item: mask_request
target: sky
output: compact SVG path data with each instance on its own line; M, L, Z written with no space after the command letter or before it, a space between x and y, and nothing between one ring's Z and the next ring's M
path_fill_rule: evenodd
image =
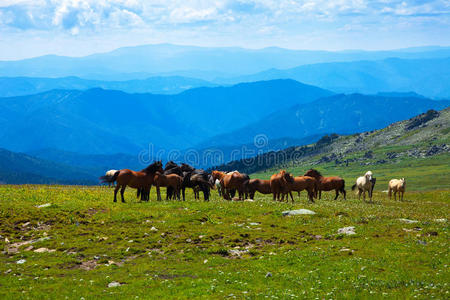
M385 0L314 0L152 0L0 0L0 60L15 60L49 54L79 56L108 51L125 46L165 43L216 47L221 46L237 46L247 48L260 48L274 46L293 49L311 49L329 50L360 49L369 50L392 49L430 45L450 46L450 0L409 1Z

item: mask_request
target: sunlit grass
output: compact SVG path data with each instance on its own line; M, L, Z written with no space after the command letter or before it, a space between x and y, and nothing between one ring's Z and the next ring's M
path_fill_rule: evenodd
M188 201L157 202L154 189L149 203L136 201L134 190L126 190L126 204L112 202L113 190L105 187L15 186L0 186L0 222L1 246L6 250L14 243L46 237L51 238L31 244L35 248L25 251L30 244L19 247L17 253L4 253L0 255L0 295L4 298L14 299L23 298L88 299L111 296L124 299L141 298L223 298L227 297L252 298L276 297L281 298L413 298L447 298L449 271L448 223L436 221L449 215L449 190L407 192L404 202L389 201L385 193L375 192L374 204L361 203L350 191L348 201L331 201L332 193L324 194L324 199L314 204L307 204L305 193L294 204L273 202L270 196L257 195L255 202L229 202L220 200L215 191L210 202L194 201L192 193L188 193ZM282 210L308 208L318 213L311 216L282 217ZM336 233L343 226L355 226L356 236L344 236ZM57 250L51 253L34 253L40 247ZM399 217L419 221L412 224L402 223ZM113 280L124 284L119 287L107 288ZM35 206L51 202L50 207L40 208ZM83 267L90 262L95 268L87 270ZM16 264L21 259L27 260L24 264Z

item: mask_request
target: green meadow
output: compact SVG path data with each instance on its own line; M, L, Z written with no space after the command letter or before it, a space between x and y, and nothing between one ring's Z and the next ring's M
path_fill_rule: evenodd
M355 176L361 174L369 166L338 168L328 165L317 166L326 175L346 174L348 199L332 201L333 193L324 193L323 199L308 205L305 192L293 203L272 202L270 195L256 195L254 202L221 200L214 190L211 202L195 201L190 190L187 201L155 201L156 195L153 189L150 202L137 202L134 190L126 189L126 203L112 203L113 189L105 187L55 186L33 185L16 186L8 185L0 186L0 241L3 251L0 255L0 298L5 299L90 299L103 298L132 299L167 298L186 299L201 298L276 299L297 298L326 299L371 299L386 298L449 299L449 233L448 218L450 210L449 169L442 166L449 156L444 156L386 166L370 167L378 181L373 204L360 202L350 190ZM403 202L388 199L384 191L388 177L407 177L407 192ZM283 211L301 208L309 209L317 213L312 215L282 216ZM355 235L338 234L338 228L354 226ZM302 166L291 171L303 171ZM47 203L51 205L44 207L36 207Z

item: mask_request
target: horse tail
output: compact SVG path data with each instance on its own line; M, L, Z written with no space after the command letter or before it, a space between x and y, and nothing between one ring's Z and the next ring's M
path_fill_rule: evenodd
M357 185L355 184L354 184L351 189L352 189L353 192L355 190Z
M107 175L105 175L98 178L101 180L101 183L105 183L106 182L110 183L115 182L120 172L120 170L119 170L115 172L113 176Z

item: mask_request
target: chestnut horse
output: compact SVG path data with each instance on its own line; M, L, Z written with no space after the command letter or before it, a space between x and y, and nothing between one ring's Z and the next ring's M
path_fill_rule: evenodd
M345 200L346 198L345 183L344 179L341 178L336 176L334 177L323 177L320 172L314 169L310 169L303 175L313 177L317 180L319 195L319 201L321 198L321 192L324 191L328 191L335 190L336 194L336 195L334 199L335 201L338 197L340 191L343 195Z
M219 179L220 183L224 190L222 194L225 200L231 200L230 191L234 190L238 190L239 199L241 200L244 194L244 185L243 185L245 181L249 180L249 176L246 174L242 174L237 171L234 171L226 174L222 172L218 171L212 171L212 179Z
M121 196L122 202L125 202L124 196L124 192L127 186L143 191L142 195L149 195L152 183L153 185L154 176L157 171L162 172L162 161L156 161L143 170L137 172L128 169L124 169L117 171L111 179L112 182L116 181L117 183L114 192L114 202L118 202L116 196L119 189L120 189Z
M294 180L293 176L288 172L284 170L280 170L280 172L272 175L270 179L270 186L273 196L273 200L280 200L280 196L281 196L281 200L284 201L284 196L290 194L291 198L291 199L293 203L293 198L291 193L290 193L292 184L293 184ZM288 196L287 199L288 201Z
M173 194L173 198L177 197L178 200L180 200L180 191L183 179L182 177L176 174L169 174L167 175L159 172L155 172L154 180L153 185L155 185L157 190L157 201L161 201L160 187L166 187L168 191L170 187L170 190L171 188Z
M297 191L300 197L300 191L305 190L307 190L309 199L309 201L314 202L313 198L317 197L318 185L317 181L314 177L306 176L296 176L298 177L294 177L294 181L291 185L291 191ZM292 199L292 194L291 197Z
M247 193L249 198L253 200L254 198L255 192L257 191L262 194L271 194L272 192L270 185L270 180L252 179L245 181L243 185L244 187L244 192Z

